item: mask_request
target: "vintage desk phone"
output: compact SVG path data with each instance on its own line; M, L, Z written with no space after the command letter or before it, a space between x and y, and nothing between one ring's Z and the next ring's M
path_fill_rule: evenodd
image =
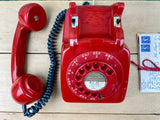
M30 117L39 111L46 103L50 97L52 92L55 73L57 65L56 58L56 54L54 48L54 42L62 24L65 17L63 36L63 39L61 61L61 87L63 99L68 102L102 103L116 103L120 102L124 100L127 88L129 72L130 62L130 53L128 48L124 43L124 35L121 22L121 17L124 7L124 3L116 3L111 6L92 6L86 5L82 6L78 6L73 2L71 2L67 11L67 9L60 12L56 19L55 23L49 35L48 42L48 51L50 58L51 63L48 76L47 85L45 90L43 93L43 87L42 83L39 78L33 75L29 74L24 74L25 56L26 51L27 33L30 29L30 31L36 31L40 30L45 26L46 20L46 14L43 8L39 5L34 3L28 4L22 7L19 12L19 20L15 34L13 43L12 54L11 66L12 82L13 83L12 90L12 95L15 101L22 104L24 115ZM35 101L38 100L34 105L27 109L26 105Z

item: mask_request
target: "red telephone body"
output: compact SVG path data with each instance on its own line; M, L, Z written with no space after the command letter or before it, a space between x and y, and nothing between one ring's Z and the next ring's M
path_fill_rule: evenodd
M63 99L67 102L85 102L108 103L117 103L123 101L125 97L127 89L129 73L130 61L130 51L124 43L124 35L121 22L120 24L121 17L124 7L124 3L117 3L110 6L78 6L73 2L71 1L69 9L66 14L64 26L63 37L62 53L61 60L61 88Z

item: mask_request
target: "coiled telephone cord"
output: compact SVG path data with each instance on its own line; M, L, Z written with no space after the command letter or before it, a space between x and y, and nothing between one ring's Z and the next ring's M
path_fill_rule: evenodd
M55 76L57 64L55 49L55 45L54 45L57 35L59 32L61 28L61 26L65 18L65 17L67 10L68 9L66 9L62 11L57 15L56 20L53 26L51 31L50 32L48 40L48 52L50 59L51 64L49 70L48 74L48 78L46 87L45 91L42 96L34 105L29 108L28 109L26 105L22 105L22 109L23 109L24 116L31 117L37 113L38 113L40 109L42 109L43 105L44 107L48 101L49 100L53 90L53 87ZM89 2L84 2L83 5L89 5Z
M49 35L48 42L48 52L50 59L51 64L49 70L48 74L48 78L46 87L45 91L42 96L34 105L29 108L28 109L26 105L22 105L23 113L24 111L24 116L31 117L37 113L38 113L41 108L42 110L42 106L45 106L52 93L53 89L53 87L55 76L57 64L56 55L54 45L57 35L59 32L61 28L61 24L63 23L67 9L66 9L62 11L57 15L57 16L56 20Z

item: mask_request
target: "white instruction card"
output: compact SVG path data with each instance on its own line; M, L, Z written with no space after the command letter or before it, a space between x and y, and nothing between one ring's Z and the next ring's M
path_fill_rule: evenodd
M152 61L159 67L160 67L160 35L159 33L153 34L154 33L150 34L138 34L139 46L139 65L142 66L142 64L143 60L148 59ZM160 71L153 71L139 70L140 72L140 91L143 92L160 92ZM146 61L145 64L146 65L150 67L156 67L150 62Z

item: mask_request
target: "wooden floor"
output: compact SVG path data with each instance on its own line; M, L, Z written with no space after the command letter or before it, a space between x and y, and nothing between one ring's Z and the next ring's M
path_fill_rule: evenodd
M113 104L98 104L86 103L68 103L64 102L61 95L60 86L60 81L59 74L57 75L58 77L56 81L54 92L49 102L37 115L29 120L160 120L160 93L140 93L139 86L139 76L137 68L131 64L130 72L128 88L126 98L123 103ZM11 71L10 67L12 42L18 19L18 15L17 14L21 6L29 2L2 2L1 0L0 5L0 120L19 120L28 119L22 115L21 105L15 103L11 97L10 90L12 85L11 82ZM125 41L129 48L131 52L131 59L137 62L137 55L138 57L137 48L137 43L136 34L143 32L147 33L156 32L160 32L160 2L145 2L125 1L125 9L123 15L122 20L125 36ZM56 15L63 9L68 8L69 1L46 1L42 2L37 2L42 5L46 11L48 20L46 26L42 31L36 32L31 32L29 35L29 43L27 52L26 71L27 73L31 73L37 76L42 80L44 84L46 83L47 73L49 65L49 58L47 52L47 40L49 32L54 22ZM57 50L59 54L59 63L60 61L61 45L62 37L62 33L57 41ZM96 5L110 5L116 1L100 1L96 0ZM83 1L76 1L77 5L81 5Z

